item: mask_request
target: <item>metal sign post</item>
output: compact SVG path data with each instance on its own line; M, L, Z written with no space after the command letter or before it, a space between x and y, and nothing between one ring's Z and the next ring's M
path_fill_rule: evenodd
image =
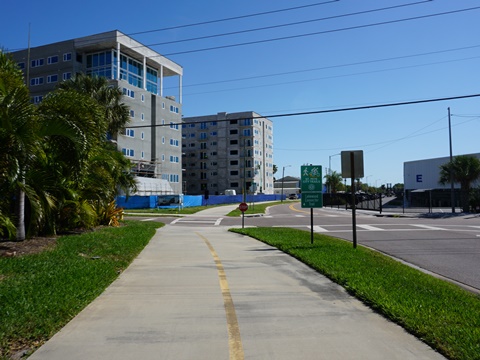
M351 178L351 190L352 223L353 246L355 249L357 245L356 222L356 206L355 183L355 179L359 179L364 177L363 156L363 151L341 151L342 169L342 177L346 179L347 178Z
M313 208L319 208L323 207L323 195L322 190L323 186L322 177L322 167L318 165L310 165L306 166L301 166L301 190L302 194L301 199L301 208L310 208L311 226L311 244L313 244Z

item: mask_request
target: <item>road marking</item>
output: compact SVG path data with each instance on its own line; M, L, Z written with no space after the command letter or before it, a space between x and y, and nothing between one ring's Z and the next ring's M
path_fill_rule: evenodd
M153 218L149 218L145 219L140 220L142 221L154 221L157 219Z
M412 223L411 227L412 226L418 227L430 230L441 230L445 231L447 229L432 226L419 224L415 224L413 225Z
M328 232L330 231L322 227L318 226L313 226L313 231L316 232ZM308 226L309 229L312 229L310 228L312 227Z
M177 223L177 222L181 220L181 218L177 218L177 219L172 221L170 224L172 224L172 225Z
M221 222L223 219L224 218L220 218L216 220L214 226L219 226Z
M230 360L244 360L244 353L240 333L240 331L234 305L229 288L225 272L222 263L215 250L207 238L198 233L195 233L205 242L211 253L216 264L220 286L223 298L227 322L227 326L229 341L229 346Z
M366 230L373 231L384 231L384 229L383 229L369 225L357 225L357 227L362 228Z

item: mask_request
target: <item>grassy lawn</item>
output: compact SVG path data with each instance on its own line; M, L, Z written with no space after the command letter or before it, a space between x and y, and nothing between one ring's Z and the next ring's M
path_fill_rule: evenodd
M273 201L275 202L261 203L248 203L248 209L245 213L245 215L261 214L265 214L266 208L274 205L278 205L281 204L281 201ZM237 208L226 215L228 216L235 217L243 215L242 214L242 212Z
M0 259L0 358L8 358L11 352L40 345L58 331L87 305L105 290L133 260L147 244L154 234L157 228L164 224L149 222L127 222L123 226L116 228L103 228L99 230L78 235L63 236L57 239L57 245L52 249L36 254Z
M287 228L246 228L244 229L231 229L231 231L247 235L271 245L303 262L344 287L350 293L360 299L372 308L398 324L451 359L480 359L480 297L447 282L438 279L402 264L390 258L360 246L354 250L351 243L315 233L314 245L310 245L310 232Z

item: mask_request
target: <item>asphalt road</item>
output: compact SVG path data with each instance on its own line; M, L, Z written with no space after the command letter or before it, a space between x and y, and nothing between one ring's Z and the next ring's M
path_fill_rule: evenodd
M376 213L357 211L356 222L357 243L377 250L425 270L454 281L472 290L480 291L480 216L476 215L430 218L413 216L407 217L377 217ZM302 209L299 202L287 202L283 205L271 207L266 215L255 217L245 217L244 222L245 226L257 226L272 227L279 226L292 227L310 230L310 209ZM347 240L352 242L352 219L351 212L340 209L323 208L314 210L314 231ZM181 218L157 218L155 220L183 226L241 226L241 218L233 218L220 215L203 215L199 214Z

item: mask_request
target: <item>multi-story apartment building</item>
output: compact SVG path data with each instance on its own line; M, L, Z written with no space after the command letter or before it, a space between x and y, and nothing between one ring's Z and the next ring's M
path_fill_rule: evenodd
M123 91L123 102L129 107L131 120L127 129L121 134L113 134L112 140L117 142L118 147L135 165L133 170L137 176L164 179L163 183L169 182L162 192L180 193L182 191L181 142L182 67L119 31L111 31L103 33L50 44L13 52L13 57L24 71L34 104L39 103L48 92L53 90L59 82L69 79L77 73L84 73L88 75L107 77L112 85L117 86ZM166 93L167 89L175 93Z
M235 190L237 194L248 193L254 194L258 193L273 194L273 122L257 113L249 111L250 112L227 113L220 113L213 115L183 118L184 123L182 127L182 142L184 177L184 192L188 194L203 194L207 191L212 195L225 193L225 190Z

